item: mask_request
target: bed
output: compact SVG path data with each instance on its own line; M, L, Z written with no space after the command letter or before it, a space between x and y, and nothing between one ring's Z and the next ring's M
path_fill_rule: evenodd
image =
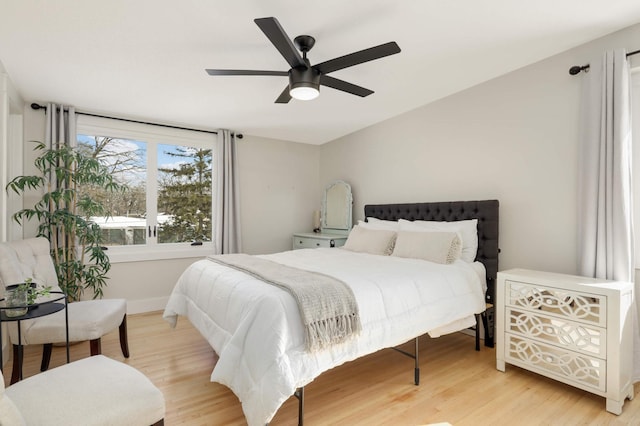
M250 426L268 424L281 405L293 394L302 400L302 389L324 371L382 349L394 347L427 333L436 336L464 329L476 324L476 314L485 313L486 303L493 301L498 257L498 200L375 205L364 206L367 223L375 221L430 221L447 222L477 220L477 248L474 263L459 259L447 264L429 262L419 259L383 255L338 248L306 249L253 257L297 270L304 270L336 278L347 285L356 300L361 330L341 342L310 351L305 336L305 330L298 305L290 293L277 286L264 283L253 275L220 262L220 258L199 260L186 269L177 282L164 311L164 319L175 326L178 316L186 316L205 338L219 356L210 379L229 387L241 401L244 414ZM491 321L486 321L485 344L491 344Z

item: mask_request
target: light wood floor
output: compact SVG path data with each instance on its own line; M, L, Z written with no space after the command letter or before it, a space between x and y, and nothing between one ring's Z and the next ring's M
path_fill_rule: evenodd
M413 360L391 350L384 350L326 372L305 388L305 425L406 425L415 426L442 423L456 425L640 425L640 401L627 401L620 417L605 412L605 399L511 366L503 373L495 370L495 350L482 346L480 353L473 350L473 337L458 333L436 339L421 337L421 385L413 386ZM166 425L246 425L239 401L229 389L208 380L216 358L211 348L185 318L179 318L177 329L172 329L162 320L160 312L128 316L131 358L125 360L120 351L117 332L104 336L102 347L103 354L136 367L149 377L162 391L166 400ZM280 409L270 425L297 425L297 400L292 397ZM41 347L26 347L24 376L38 374ZM71 357L74 361L89 355L88 342L72 346ZM64 364L65 348L54 348L51 367ZM4 365L9 373L10 362Z

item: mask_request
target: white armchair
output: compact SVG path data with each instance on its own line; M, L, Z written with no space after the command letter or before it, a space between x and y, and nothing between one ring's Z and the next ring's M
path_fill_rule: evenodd
M4 389L4 379L0 374L0 425L5 426L106 426L117 425L140 426L160 426L164 424L165 402L162 393L149 379L136 369L125 364L99 355L72 362L26 379Z
M101 337L119 327L120 343L123 355L128 359L129 355L126 320L126 299L103 299L74 302L68 305L69 342L90 341L91 356L101 354ZM49 241L44 238L31 238L19 241L0 243L0 285L5 286L22 282L27 278L32 278L37 285L52 286L53 290L60 290L53 262L50 254ZM51 356L52 346L55 343L65 342L65 315L63 310L54 314L34 319L21 321L21 345L43 344L43 352L41 371L47 370ZM12 384L19 380L22 368L18 354L18 334L15 322L8 322L9 333L13 348L13 367L11 380Z

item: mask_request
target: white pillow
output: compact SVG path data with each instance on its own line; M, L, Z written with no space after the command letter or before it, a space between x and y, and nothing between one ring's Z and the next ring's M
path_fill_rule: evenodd
M389 255L392 253L396 237L396 232L388 230L380 230L368 229L360 225L358 225L353 228L349 234L346 242L342 248L352 251L366 253L381 255Z
M462 241L462 250L461 259L469 263L474 262L477 252L478 244L477 223L477 219L447 222L445 221L410 221L399 219L400 230L413 231L443 231L458 232Z
M359 220L358 225L368 229L381 230L389 230L397 232L399 228L399 223L396 221L389 221L381 220L374 218L367 218L367 222Z
M443 264L449 264L460 258L462 247L461 240L457 232L443 232L437 231L431 232L419 231L415 232L409 231L399 231L397 235L396 241L392 256L420 259Z
M398 221L390 220L383 220L372 217L367 217L366 219L368 224L382 228L392 230L397 230L399 226L399 225Z

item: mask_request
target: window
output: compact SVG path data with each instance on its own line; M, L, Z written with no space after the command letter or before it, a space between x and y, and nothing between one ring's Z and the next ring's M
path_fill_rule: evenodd
M83 190L89 191L107 207L108 215L92 218L101 228L105 245L113 262L178 257L202 256L203 250L213 252L212 233L213 177L212 163L214 156L215 135L203 133L80 115L78 119L77 136L78 147L101 161L120 182L128 185L128 190L122 193L115 193L89 188Z

